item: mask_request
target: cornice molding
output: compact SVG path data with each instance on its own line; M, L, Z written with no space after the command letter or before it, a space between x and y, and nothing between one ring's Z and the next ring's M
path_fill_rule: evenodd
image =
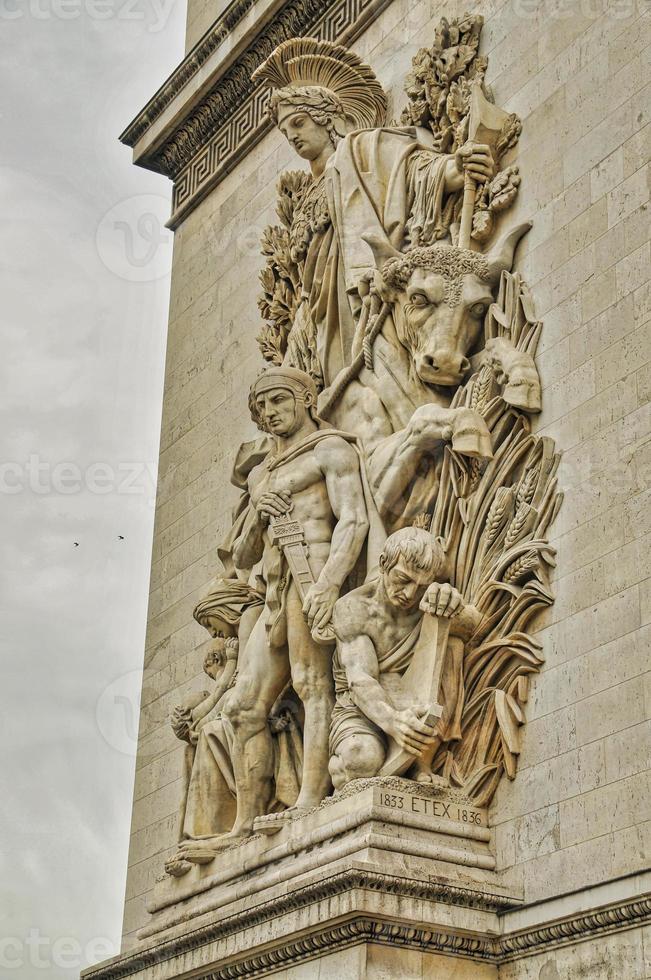
M231 980L242 977L254 977L266 974L273 968L291 967L311 958L365 942L415 949L431 952L441 952L478 960L490 961L494 959L491 940L471 936L430 931L422 928L396 924L364 916L314 935L305 937L284 947L266 952L201 976L198 980Z
M448 882L413 879L353 868L332 875L325 879L275 897L252 908L222 918L217 922L198 928L181 937L162 941L157 947L137 953L139 970L144 966L152 966L172 956L176 956L202 945L224 939L245 929L262 925L281 915L294 912L313 904L330 899L357 889L365 889L399 897L432 901L452 905L497 912L520 907L520 900L486 891L454 885ZM93 973L85 974L88 978L96 976L112 980L131 975L135 971L126 965L122 968L116 964L113 972L97 974Z
M516 959L525 954L530 955L551 946L563 945L574 940L582 941L586 939L595 938L599 935L643 924L651 917L651 895L645 895L636 900L622 902L587 913L560 920L544 927L504 935L499 941L499 956L500 962Z
M369 916L362 916L352 921L260 954L203 975L196 980L233 980L237 978L251 978L267 974L270 969L296 965L317 955L321 955L363 942L402 947L434 953L453 954L457 957L491 962L497 965L517 958L510 949L507 953L509 937L493 938L425 929L376 919ZM547 928L524 934L520 938L523 942L518 951L520 955L529 955L572 942L593 939L598 935L641 924L651 916L651 897L551 925Z
M126 128L118 139L132 148L162 113L196 75L209 58L255 4L256 0L233 0L186 56L179 66L172 73L146 105Z
M642 925L651 920L651 893L632 900L624 900L584 913L564 917L541 927L525 929L499 936L413 926L361 912L346 922L321 929L253 955L246 956L219 969L193 974L197 980L228 980L260 976L274 968L286 967L364 941L446 954L500 964L561 946L597 938L602 935ZM141 951L136 950L119 960L84 972L84 980L119 980L252 927L256 927L313 903L327 900L354 889L368 889L407 898L425 899L472 908L492 909L504 914L514 902L474 890L432 882L404 879L356 869L351 869L323 881L210 924Z
M265 114L269 95L264 83L255 84L250 80L253 72L281 42L291 37L311 35L320 39L345 43L352 43L391 1L382 0L287 0L269 20L261 17L259 31L252 31L252 40L233 61L217 67L205 93L199 100L191 93L166 132L135 158L138 165L170 177L174 181L172 211L168 227L175 228L196 206L273 127ZM234 0L119 138L133 149L194 78L219 46L254 7L256 0Z

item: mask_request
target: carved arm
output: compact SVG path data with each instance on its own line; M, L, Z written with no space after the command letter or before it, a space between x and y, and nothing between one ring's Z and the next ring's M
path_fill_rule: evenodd
M379 667L374 644L367 635L350 636L342 620L346 613L337 613L335 624L338 640L338 653L341 664L345 671L351 698L360 710L382 730L388 733L392 728L396 713L395 708L390 704L382 687L379 682Z
M416 479L423 459L440 457L445 443L450 442L453 450L462 454L479 458L490 458L492 454L490 435L483 419L478 413L465 408L449 409L430 404L420 407L415 411L406 428L384 439L372 454L369 463L369 476L375 500L381 515L385 517L392 515L398 502L402 502L408 487Z
M324 476L331 509L336 519L336 523L332 533L329 555L315 584L310 587L306 596L303 608L312 630L320 630L329 623L335 603L340 593L343 583L354 567L366 538L369 525L357 453L348 442L337 436L322 442L315 447L315 456Z
M265 523L251 502L250 502L241 532L233 547L233 562L237 568L246 569L252 568L262 557L264 549L264 539Z

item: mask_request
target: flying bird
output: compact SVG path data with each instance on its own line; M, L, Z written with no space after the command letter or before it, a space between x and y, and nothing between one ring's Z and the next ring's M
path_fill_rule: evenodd
M76 547L80 546L79 545L79 542L76 542L75 540L74 545Z
M118 535L119 540L124 540L124 536L120 535Z

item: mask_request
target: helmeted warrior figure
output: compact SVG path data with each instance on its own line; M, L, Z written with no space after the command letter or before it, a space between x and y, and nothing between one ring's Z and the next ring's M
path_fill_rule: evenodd
M274 449L248 476L250 503L232 554L237 568L251 568L261 561L266 591L264 610L240 656L237 682L223 703L222 716L231 733L232 756L237 798L237 817L229 834L189 844L183 849L189 861L207 861L228 844L252 834L254 819L267 813L273 794L274 762L268 719L271 708L290 680L304 710L303 767L300 792L293 811L299 811L318 804L329 791L328 738L334 695L332 664L334 637L328 631L334 605L363 548L369 525L361 462L352 437L320 426L315 410L316 390L311 376L290 367L268 369L254 382L250 395L251 414L259 427L273 437ZM299 538L300 578L295 563L296 553L283 544L283 531L289 523L293 538Z

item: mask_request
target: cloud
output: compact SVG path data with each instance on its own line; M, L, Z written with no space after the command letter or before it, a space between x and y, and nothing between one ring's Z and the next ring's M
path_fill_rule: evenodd
M2 23L5 54L0 72L4 97L3 168L0 172L1 345L0 530L4 545L0 576L0 655L3 684L1 761L5 792L0 809L0 936L9 942L0 948L8 976L30 980L46 967L50 980L74 978L87 961L103 957L119 944L134 764L98 724L97 707L103 691L142 666L156 463L160 418L169 276L141 282L108 266L97 248L98 228L107 212L119 205L135 230L152 197L170 198L166 180L133 168L116 135L181 58L184 10L178 2L168 9L164 29L152 34L157 14L140 0L142 19L126 19L115 2L108 20L95 19L81 2L75 19L61 19L55 0L10 5L22 15ZM159 267L170 266L170 241L157 244ZM125 469L130 466L137 492L125 492ZM111 942L92 945L98 936Z

